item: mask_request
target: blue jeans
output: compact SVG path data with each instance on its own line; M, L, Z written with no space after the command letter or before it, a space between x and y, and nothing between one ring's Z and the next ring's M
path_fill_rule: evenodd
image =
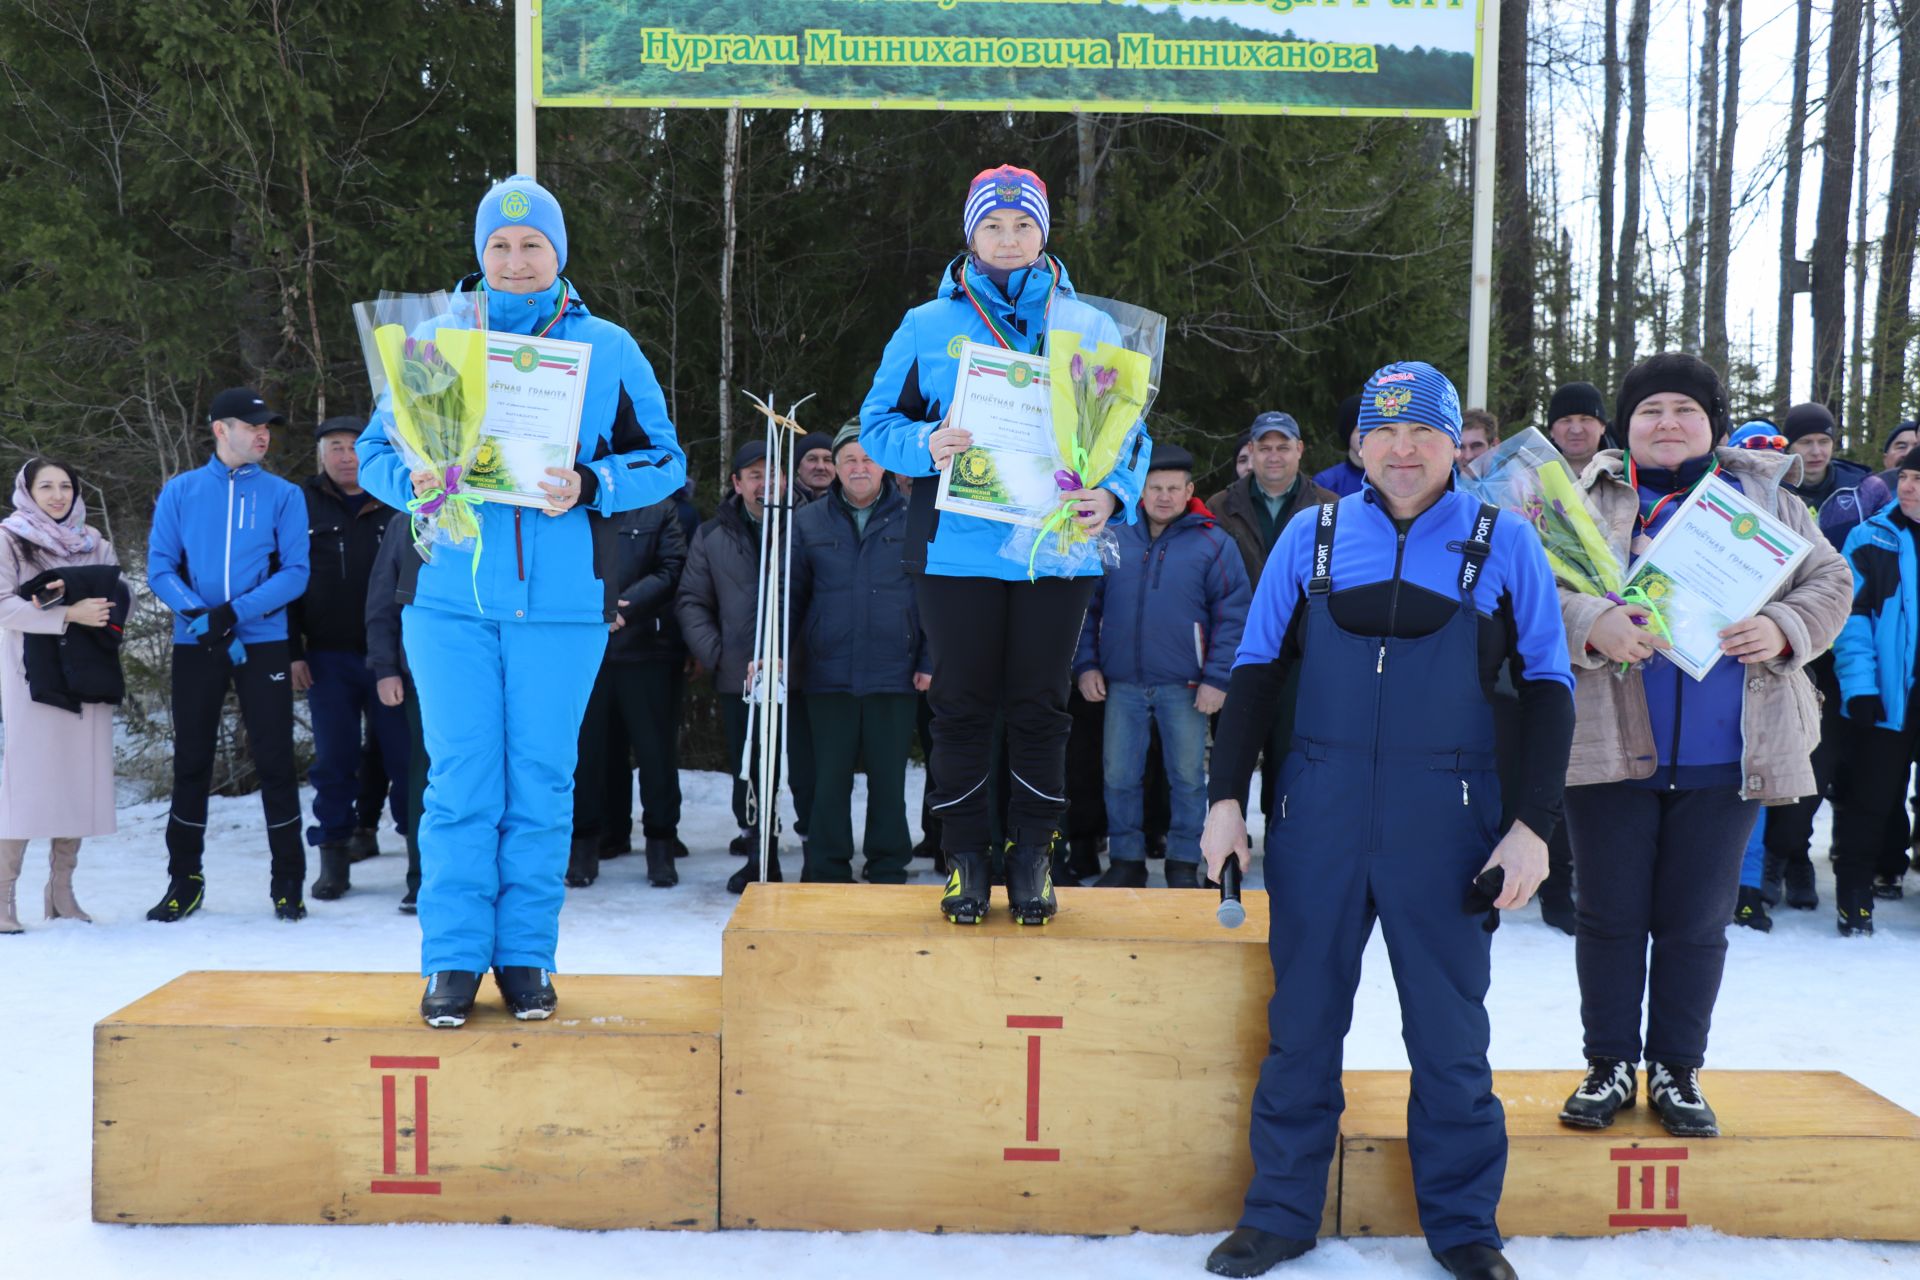
M1200 862L1199 839L1206 811L1205 753L1207 737L1207 718L1193 706L1195 690L1186 684L1149 685L1108 683L1104 732L1104 767L1110 860L1117 861L1144 861L1143 786L1150 722L1158 727L1170 789L1170 824L1166 856L1170 861Z
M308 777L314 789L314 825L307 831L309 842L316 845L346 842L357 826L356 803L359 790L363 715L369 724L390 784L390 808L396 825L405 827L405 789L410 757L409 734L403 710L380 704L376 692L376 680L362 653L316 649L305 654L314 681L307 694L315 755Z

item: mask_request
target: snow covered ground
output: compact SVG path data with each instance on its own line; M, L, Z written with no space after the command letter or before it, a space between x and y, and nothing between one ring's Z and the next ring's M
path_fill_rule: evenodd
M91 1028L94 1022L189 968L411 970L417 961L417 924L396 910L405 869L396 836L383 835L389 855L353 868L354 892L290 927L270 919L258 800L215 800L211 811L207 906L185 924L163 928L142 918L164 886L164 802L123 808L120 834L84 846L77 892L96 924L39 922L46 845L33 845L19 892L28 933L0 941L0 1023L11 1028L1 1049L0 1277L190 1277L194 1280L321 1276L489 1279L548 1269L567 1276L977 1277L1010 1263L1050 1277L1196 1277L1213 1239L1152 1236L1111 1239L892 1234L569 1232L535 1227L441 1226L126 1228L90 1222ZM1909 1109L1920 1110L1915 986L1920 980L1920 896L1883 905L1873 941L1839 940L1830 921L1831 882L1821 857L1822 910L1781 913L1770 937L1734 929L1709 1066L1842 1070ZM597 886L570 894L562 926L561 968L574 972L718 974L721 929L734 903L723 883L739 864L723 847L732 833L722 776L688 773L683 836L693 851L675 891L649 890L638 856L607 862ZM1735 1240L1696 1230L1591 1241L1514 1239L1508 1255L1527 1280L1920 1278L1920 1246ZM1492 1060L1503 1069L1578 1066L1580 1037L1571 940L1543 926L1532 908L1509 916L1495 937ZM1388 962L1378 933L1370 947L1345 1061L1354 1068L1406 1068ZM1440 1277L1420 1240L1331 1241L1279 1273L1291 1277ZM930 863L917 862L916 880L933 883ZM910 780L915 815L921 778Z

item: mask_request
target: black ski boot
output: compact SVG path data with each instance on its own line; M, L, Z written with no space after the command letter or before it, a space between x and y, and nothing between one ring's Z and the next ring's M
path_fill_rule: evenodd
M1147 869L1144 860L1116 859L1111 861L1107 870L1095 883L1095 887L1111 887L1144 888L1148 882Z
M670 888L678 884L679 878L674 862L673 842L667 840L650 838L645 841L645 853L648 881L651 886L657 888Z
M276 919L285 922L296 922L305 918L307 913L303 900L296 896L277 896L274 901L274 912Z
M1815 910L1819 905L1819 899L1815 882L1814 869L1809 859L1801 858L1785 864L1784 873L1785 902L1791 907L1800 910Z
M1870 888L1854 885L1836 886L1836 899L1838 911L1837 929L1841 937L1861 936L1870 937L1873 933L1874 896Z
M574 837L571 841L568 867L563 880L568 888L583 888L592 886L597 880L600 860L603 856L598 837Z
M438 1028L456 1028L462 1026L471 1012L482 980L483 974L461 971L442 971L430 976L420 1004L420 1013L427 1026Z
M1648 1062L1648 1100L1667 1131L1677 1137L1719 1137L1717 1118L1699 1090L1696 1068L1670 1066L1657 1062Z
M1208 1272L1221 1276L1246 1278L1263 1275L1276 1265L1299 1258L1314 1248L1317 1242L1313 1239L1302 1240L1289 1238L1255 1228L1241 1227L1234 1231L1212 1250L1205 1265Z
M1010 911L1016 923L1028 926L1043 926L1056 914L1058 907L1051 876L1051 851L1059 836L1055 833L1043 842L1019 843L1010 846L1006 854L1007 884Z
M173 877L163 897L147 914L147 920L157 922L176 922L197 911L204 901L204 876L199 874Z
M1482 1243L1470 1243L1435 1252L1431 1255L1456 1280L1517 1280L1517 1274L1498 1248Z
M727 892L737 895L743 894L748 884L759 882L759 866L757 847L746 863L728 879ZM770 851L767 866L767 883L783 883L783 878L777 849Z
M1771 932L1772 922L1762 891L1758 886L1744 886L1739 887L1737 903L1732 923L1764 933Z
M360 827L353 832L347 844L350 863L357 863L381 855L378 845L376 828L371 827ZM321 896L316 892L316 897Z
M976 925L984 920L990 908L988 857L984 851L945 852L945 859L950 868L948 881L940 904L942 914L950 923Z
M531 966L495 966L493 972L497 986L509 1011L519 1020L543 1020L551 1016L557 1006L557 994L545 969Z
M1567 1126L1589 1129L1603 1129L1611 1126L1618 1110L1633 1106L1637 1095L1637 1082L1633 1064L1623 1060L1605 1057L1589 1058L1589 1071L1582 1083L1566 1101L1558 1119Z
M1200 867L1198 863L1169 859L1164 863L1164 872L1168 888L1196 889L1201 887Z
M344 842L322 843L318 850L321 867L320 872L312 886L311 891L316 900L331 901L339 899L350 887L349 867L352 860L350 844Z

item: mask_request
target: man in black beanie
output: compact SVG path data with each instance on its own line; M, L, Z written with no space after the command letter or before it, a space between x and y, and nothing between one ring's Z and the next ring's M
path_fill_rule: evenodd
M1573 474L1578 477L1596 454L1608 446L1608 424L1604 401L1598 388L1588 382L1571 382L1555 389L1550 399L1547 416L1549 436L1556 448L1560 450Z
M1361 395L1355 394L1342 401L1338 411L1339 437L1345 441L1347 453L1343 460L1313 476L1313 483L1342 497L1359 492L1363 486L1365 472L1360 462L1358 425L1361 406Z
M803 434L795 445L795 475L794 496L804 503L827 494L836 476L833 452L833 437L827 433L816 431Z
M1789 451L1801 458L1802 470L1801 480L1791 488L1806 501L1810 511L1819 517L1837 494L1848 493L1842 504L1858 505L1857 495L1852 493L1870 474L1866 466L1834 457L1835 427L1833 416L1825 406L1815 403L1802 403L1789 408L1783 429ZM1845 535L1863 516L1855 510L1839 511L1844 527L1828 528L1832 521L1821 518L1822 529L1838 548L1844 544Z

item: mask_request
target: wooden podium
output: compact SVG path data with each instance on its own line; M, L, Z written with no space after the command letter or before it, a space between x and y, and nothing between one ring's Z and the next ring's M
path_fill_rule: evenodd
M1571 1070L1495 1072L1495 1089L1505 1108L1511 1149L1498 1224L1512 1236L1603 1236L1638 1230L1706 1226L1735 1236L1879 1240L1920 1240L1920 1213L1914 1209L1914 1188L1920 1185L1920 1119L1840 1073L1704 1071L1701 1083L1720 1120L1721 1138L1681 1140L1666 1133L1645 1103L1644 1073L1639 1101L1605 1131L1579 1131L1558 1124L1557 1113L1582 1073ZM1408 1076L1398 1072L1346 1072L1347 1109L1342 1122L1341 1234L1349 1236L1420 1235L1406 1144Z
M417 1017L421 979L403 974L193 972L98 1023L95 1030L94 1219L138 1223L521 1222L588 1228L638 1227L712 1229L717 1225L719 1028L718 978L565 976L559 1013L544 1024L515 1022L488 980L473 1018L460 1030L428 1030Z
M1265 1009L1271 988L1265 895L1247 896L1248 923L1231 931L1215 922L1216 896L1191 890L1061 889L1059 917L1043 929L1014 926L999 889L990 922L967 928L942 921L930 886L750 886L724 935L722 1225L821 1230L1007 1231L1082 1234L1221 1231L1234 1226L1248 1178L1247 1109L1267 1043ZM1325 1230L1334 1230L1336 1199L1330 1195Z

